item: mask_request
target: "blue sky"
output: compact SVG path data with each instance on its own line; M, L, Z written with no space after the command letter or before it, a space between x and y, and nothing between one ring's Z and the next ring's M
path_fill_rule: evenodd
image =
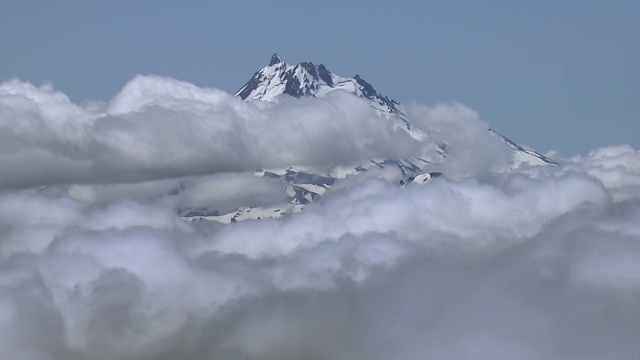
M0 6L0 80L18 78L38 84L48 80L77 102L111 99L135 74L159 74L234 93L256 70L267 64L272 53L279 52L287 62L311 61L325 64L331 71L344 76L361 75L380 92L401 102L416 101L430 105L440 101L459 101L479 112L491 127L513 139L541 151L556 149L566 156L586 152L598 146L625 143L640 148L640 48L637 37L640 32L640 2L634 1L350 1L296 2L292 1L134 2L115 1L3 2Z

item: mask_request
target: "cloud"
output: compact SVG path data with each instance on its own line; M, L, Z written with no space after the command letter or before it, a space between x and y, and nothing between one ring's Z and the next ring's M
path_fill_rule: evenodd
M635 198L640 191L639 185L640 183L640 155L638 151L627 145L619 145L600 148L592 151L583 159L579 156L575 161L581 163L582 167L586 172L600 180L612 193L617 200L622 200Z
M437 141L446 144L448 151L447 157L448 161L439 166L437 170L447 174L451 179L459 179L472 177L483 179L490 176L491 172L501 169L511 162L513 153L506 143L490 132L488 124L481 120L478 113L462 104L455 102L453 103L443 103L432 106L428 106L416 103L410 103L407 107L407 114L418 123L421 128L428 129L430 135Z
M311 166L328 168L338 165L353 165L374 158L395 158L412 154L420 145L404 132L394 130L361 99L348 94L335 94L327 99L288 100L278 104L257 105L244 102L220 90L200 88L188 83L156 76L138 76L129 82L109 104L80 106L72 103L66 96L47 85L38 87L15 80L0 84L0 166L5 169L0 176L0 188L23 188L61 183L137 182L174 177L255 170L266 167Z
M222 229L213 243L215 250L239 253L254 257L266 255L274 256L286 254L300 247L313 246L330 239L336 240L348 234L362 236L372 233L386 234L390 232L404 240L413 242L431 249L439 249L443 242L447 250L458 251L472 251L490 248L496 244L513 245L536 235L546 224L579 206L587 206L594 209L605 207L610 203L610 197L601 184L587 177L569 175L561 178L543 181L519 177L513 177L500 188L470 180L460 183L437 179L424 188L418 185L402 188L377 180L366 181L354 190L342 193L309 206L292 221L264 221L241 226L233 226ZM273 240L264 241L263 236ZM264 235L256 238L255 233Z
M399 172L394 168L374 169L338 181L324 197L297 213L274 219L233 223L186 222L179 217L181 209L203 207L225 211L239 205L262 206L283 202L280 180L252 176L255 166L278 166L289 160L323 168L364 158L417 151L411 141L408 146L392 144L406 138L390 129L362 103L342 94L327 99L284 101L279 104L246 104L218 91L158 77L134 78L110 104L77 106L49 86L37 87L16 81L2 83L0 115L2 169L0 199L0 354L10 359L280 359L284 358L365 359L416 358L568 359L634 358L638 356L640 276L640 152L626 145L597 149L584 156L559 160L559 167L529 167L492 175L506 154L474 112L456 103L412 110L422 124L432 126L461 151L452 154L446 174L422 185L398 186ZM481 167L467 155L477 154ZM327 144L327 154L316 151Z
M240 207L265 207L287 203L288 199L283 189L286 185L282 180L265 177L258 177L249 171L240 173L221 173L213 175L191 176L174 179L167 179L130 183L100 184L75 184L58 188L59 192L65 192L74 199L89 204L107 205L116 201L129 200L140 202L148 202L158 200L167 206L177 210L187 209L214 212L225 214L236 210ZM47 191L54 192L53 188Z

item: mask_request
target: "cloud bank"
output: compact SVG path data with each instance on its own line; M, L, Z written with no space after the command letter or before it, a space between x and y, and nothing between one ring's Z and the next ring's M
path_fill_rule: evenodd
M415 107L412 114L460 146L474 144L475 160L488 165L475 167L467 151L458 150L456 164L447 165L453 175L399 188L392 170L366 173L344 179L302 212L283 217L223 225L211 222L184 222L180 209L216 206L221 211L238 206L263 206L282 200L280 181L251 175L256 168L292 164L326 167L377 157L414 154L420 145L386 125L363 103L342 93L326 99L287 101L276 104L246 104L220 91L156 77L137 77L108 104L75 105L55 89L13 81L0 84L0 334L0 356L12 359L278 359L287 358L358 359L480 359L616 359L637 358L640 353L640 152L626 145L597 149L584 156L559 160L560 167L533 167L487 176L494 159L504 156L503 147L494 146L477 114L459 104Z
M203 89L185 82L153 76L138 76L129 82L109 104L76 105L49 85L38 87L15 80L0 84L0 167L11 170L0 174L0 188L21 188L71 182L97 183L112 182L133 182L191 175L238 171L253 171L261 168L300 165L323 167L354 164L374 158L395 158L412 155L419 145L403 131L393 131L377 116L364 100L345 94L336 94L327 99L289 100L277 105L247 103L217 89Z

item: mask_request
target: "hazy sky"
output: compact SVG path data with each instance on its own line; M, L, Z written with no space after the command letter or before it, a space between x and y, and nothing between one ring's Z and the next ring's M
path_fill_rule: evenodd
M111 99L135 74L158 74L234 93L256 70L266 65L273 51L281 54L287 62L311 61L325 64L331 71L344 76L361 75L380 92L404 103L414 100L426 104L456 100L472 108L495 129L522 144L533 146L539 151L558 150L565 156L586 152L598 146L625 143L640 147L640 48L637 37L640 32L640 2L634 1L336 1L238 1L186 2L62 1L36 2L3 1L0 5L0 80L16 78L38 84L47 80L77 102Z

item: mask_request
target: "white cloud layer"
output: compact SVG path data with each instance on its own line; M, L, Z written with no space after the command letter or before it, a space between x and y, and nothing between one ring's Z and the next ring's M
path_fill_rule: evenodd
M222 92L158 77L137 77L109 104L77 106L49 86L37 87L14 80L0 85L0 266L0 357L19 360L60 359L281 359L285 358L358 359L634 359L640 352L640 152L625 145L597 149L584 156L559 160L561 167L534 167L499 175L487 171L505 156L504 149L496 145L475 113L459 104L430 106L415 105L411 112L424 125L432 126L459 149L442 176L425 185L398 186L394 170L374 171L343 180L303 212L274 220L246 221L225 226L209 222L187 223L178 216L180 208L262 206L282 200L280 181L250 175L258 167L298 164L325 167L376 157L409 154L420 149L402 133L392 131L364 103L343 94L326 99L285 101L277 105L246 104Z
M109 104L80 106L72 103L66 96L47 85L38 87L15 80L0 84L0 168L12 170L0 173L0 188L21 188L69 182L97 183L142 181L192 175L236 171L252 171L260 168L299 165L322 167L355 164L374 158L396 158L413 154L419 145L403 131L393 131L362 99L346 94L336 94L327 99L290 100L274 105L246 103L220 90L199 88L191 84L157 76L138 76L129 82Z

